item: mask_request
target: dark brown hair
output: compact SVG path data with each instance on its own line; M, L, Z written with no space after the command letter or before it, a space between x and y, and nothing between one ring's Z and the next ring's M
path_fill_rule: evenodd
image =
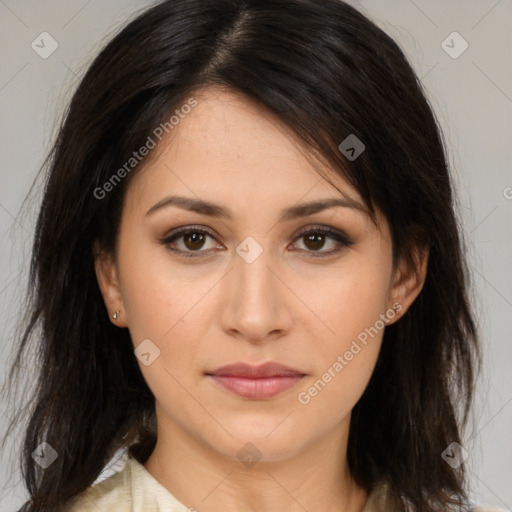
M453 191L441 131L417 76L397 44L362 13L339 0L170 0L153 5L122 29L95 58L75 92L46 162L45 189L35 232L29 283L29 313L9 376L10 385L19 378L24 356L32 343L38 354L37 387L25 406L31 410L20 462L30 499L21 510L25 512L60 510L90 486L117 450L126 446L141 463L148 458L156 442L154 399L139 370L128 331L111 325L95 278L92 247L96 240L105 250L113 252L126 188L143 162L100 199L96 193L164 121L199 88L214 85L244 94L273 112L300 137L308 151L329 162L333 169L355 186L371 210L379 209L390 224L395 258L410 258L418 245L429 248L428 272L423 290L402 319L386 328L378 362L366 390L352 411L347 461L354 479L370 492L381 479L386 480L398 505L394 512L405 511L407 502L416 512L445 511L467 502L464 464L453 470L440 455L451 442L461 442L461 430L467 422L480 355L475 325L467 295L467 271L461 248L461 234L454 208ZM30 455L44 440L58 452L58 458L44 471ZM347 159L337 146L353 133L366 147L356 160Z

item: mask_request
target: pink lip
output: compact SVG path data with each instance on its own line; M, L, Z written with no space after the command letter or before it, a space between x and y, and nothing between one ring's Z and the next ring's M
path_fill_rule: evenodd
M245 398L254 399L267 399L275 396L295 386L304 376L302 372L273 362L269 362L256 366L244 363L237 363L225 366L207 374L216 382L231 392Z

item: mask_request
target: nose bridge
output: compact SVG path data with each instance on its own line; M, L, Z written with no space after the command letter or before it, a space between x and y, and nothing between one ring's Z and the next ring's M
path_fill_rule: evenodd
M270 248L264 246L263 241L258 242L254 237L248 236L237 246L236 251L234 279L240 284L237 287L239 294L239 299L250 303L251 301L258 302L266 298L270 299L267 295L275 295L270 293L271 291L273 275L269 268L272 264L272 256ZM269 303L266 299L265 303Z
M275 267L273 255L271 249L264 247L252 237L248 237L235 248L237 253L234 257L234 267L230 277L230 288L227 292L229 298L226 304L228 314L224 314L224 328L230 331L235 330L249 340L261 340L271 332L283 330L289 328L288 316L285 312L287 307L283 302L284 298L278 282L271 268Z

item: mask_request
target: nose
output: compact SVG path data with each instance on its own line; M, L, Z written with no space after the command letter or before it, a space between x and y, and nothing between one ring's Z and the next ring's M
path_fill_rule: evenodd
M222 329L229 334L252 343L263 343L270 340L275 340L289 332L292 325L292 315L290 309L290 302L293 298L293 294L287 286L285 278L270 250L264 250L252 261L236 254L233 259L233 268L228 274L223 283L222 295L225 299L221 316Z

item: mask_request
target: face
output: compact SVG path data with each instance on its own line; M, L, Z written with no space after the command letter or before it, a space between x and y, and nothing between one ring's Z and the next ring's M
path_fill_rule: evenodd
M364 391L376 363L385 326L399 319L422 286L401 267L393 268L390 229L380 213L373 223L357 191L330 169L315 162L330 178L330 182L320 176L294 136L271 114L240 96L210 88L193 94L197 104L160 143L157 154L131 181L125 200L115 258L98 258L95 267L109 313L121 310L116 325L128 327L142 373L156 399L159 429L164 422L170 431L188 436L231 460L246 443L251 442L266 460L282 460L347 429L351 411ZM297 372L287 374L281 367L258 379L244 377L238 369L230 377L215 370L234 363L255 365L272 361ZM301 208L311 202L325 203L324 208Z

